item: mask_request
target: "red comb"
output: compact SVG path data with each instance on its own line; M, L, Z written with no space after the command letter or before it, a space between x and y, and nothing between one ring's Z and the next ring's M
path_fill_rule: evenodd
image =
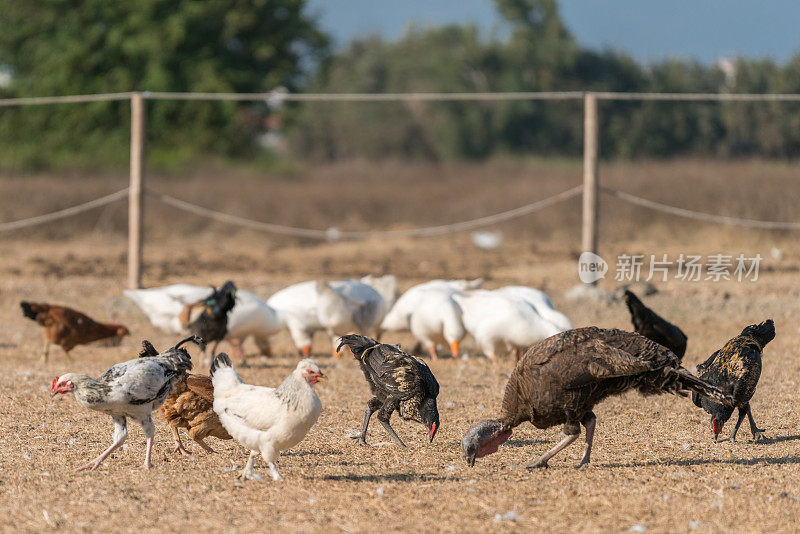
M53 379L51 387L51 390L54 390L58 382L58 377L57 377Z

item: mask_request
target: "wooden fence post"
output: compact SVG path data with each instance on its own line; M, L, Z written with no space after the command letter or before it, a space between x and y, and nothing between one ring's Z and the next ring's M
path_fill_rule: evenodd
M145 105L142 93L136 92L131 95L131 131L130 164L129 207L128 279L128 288L133 289L141 288L143 237L143 178L145 126Z
M598 127L597 98L595 94L587 92L584 97L584 168L583 177L584 181L583 198L582 229L582 252L587 252L597 253L598 235Z

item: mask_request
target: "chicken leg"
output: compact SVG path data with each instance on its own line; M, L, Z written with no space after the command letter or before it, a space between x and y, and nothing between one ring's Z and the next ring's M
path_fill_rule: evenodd
M46 363L48 360L50 344L50 340L46 339L42 354L43 360Z
M392 438L395 443L401 447L406 448L406 446L393 429L390 424L390 419L392 414L397 408L397 401L391 403L387 403L382 406L378 412L377 418L382 425Z
M366 439L367 431L370 419L374 412L381 408L381 402L377 397L373 397L367 404L365 411L361 434L357 438L359 445L366 445Z
M747 414L751 432L754 441L759 441L765 439L764 433L765 431L764 429L760 429L757 427L753 417L751 407L748 401L747 408Z
M275 463L275 460L279 453L277 453L271 448L261 450L262 457L267 464L272 478L274 482L282 481L283 479L279 472Z
M111 453L123 444L127 437L127 432L126 419L123 417L114 417L113 419L115 428L114 429L113 437L114 441L111 446L104 451L95 459L83 466L74 471L78 472L86 470L96 470Z
M176 427L172 427L172 431L175 442L175 447L173 450L174 453L178 453L182 455L188 456L192 455L183 447L178 428Z
M151 418L149 416L141 423L146 439L146 445L145 458L143 464L139 467L134 469L145 470L150 470L153 466L151 462L151 455L155 432L155 427Z
M263 481L263 477L256 472L253 467L254 458L258 455L258 451L250 450L250 455L246 464L242 472L240 473L239 478L243 480L248 480Z
M740 426L744 419L747 414L747 409L740 407L738 409L738 418L733 430L730 436L726 441L735 442L736 435Z

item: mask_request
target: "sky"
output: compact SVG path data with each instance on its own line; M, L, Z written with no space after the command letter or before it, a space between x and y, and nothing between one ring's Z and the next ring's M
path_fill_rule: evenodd
M660 60L668 57L693 58L711 64L721 57L769 57L785 63L800 47L800 1L789 0L562 0L558 3L565 23L581 44L594 49L611 48L625 51L643 62ZM434 26L449 23L476 23L488 33L500 25L491 0L310 0L312 13L317 13L322 24L334 37L339 46L353 38L367 34L377 34L390 39L401 36L410 23Z

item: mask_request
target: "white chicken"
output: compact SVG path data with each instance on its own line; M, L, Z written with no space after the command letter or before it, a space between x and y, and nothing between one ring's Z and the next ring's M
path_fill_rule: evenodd
M356 329L362 332L371 333L376 330L395 301L396 281L394 276L388 275L381 277L366 276L359 280L352 279L329 282L308 281L292 285L277 292L266 302L276 310L280 319L286 326L300 354L307 357L311 354L312 335L317 331L324 330L331 337L332 351L335 355L336 338Z
M174 284L166 286L146 289L130 290L123 290L123 294L134 302L147 316L153 326L168 334L180 334L185 331L178 317L186 306L209 296L213 292L213 288L186 284Z
M321 412L321 401L311 385L327 378L312 359L301 360L294 371L276 388L257 386L244 384L232 366L231 360L223 353L214 358L210 370L214 391L213 409L218 415L223 426L234 439L252 452L240 476L244 480L264 480L253 468L254 458L260 453L267 464L274 481L283 480L275 464L281 451L292 447L301 441L316 422Z
M269 356L271 351L269 338L279 332L284 326L275 310L262 299L253 293L239 289L236 294L236 303L227 318L228 339L238 357L243 357L242 343L248 336L252 336L261 353ZM185 331L180 320L180 313L189 305L207 297L212 293L213 288L186 284L174 284L167 286L136 290L123 290L124 295L134 301L147 316L154 326L168 333L181 333Z
M173 385L192 369L191 357L181 345L190 341L202 346L202 341L193 336L183 340L170 349L152 357L149 342L144 342L144 348L139 358L114 365L97 379L81 374L67 373L54 379L51 386L51 395L72 393L80 405L112 416L114 423L113 443L95 459L75 471L96 470L111 453L123 444L127 437L127 417L140 423L146 437L146 451L142 469L151 469L151 454L155 429L151 416L152 411L160 407L171 392Z
M552 323L563 331L570 330L574 328L573 324L567 316L555 309L549 297L541 290L525 286L505 286L497 290L497 291L519 297L526 301L545 319Z
M438 356L436 350L437 344L443 343L449 345L453 357L458 357L460 350L460 343L466 334L461 318L461 309L452 298L453 294L481 287L483 279L474 280L434 280L411 287L399 298L381 324L381 331L409 331L430 353L435 360Z
M483 352L496 364L498 355L512 350L519 358L519 352L527 347L562 331L559 327L546 320L526 301L518 296L497 291L478 290L463 294L454 294L453 299L461 306L463 323L467 331L473 336Z

